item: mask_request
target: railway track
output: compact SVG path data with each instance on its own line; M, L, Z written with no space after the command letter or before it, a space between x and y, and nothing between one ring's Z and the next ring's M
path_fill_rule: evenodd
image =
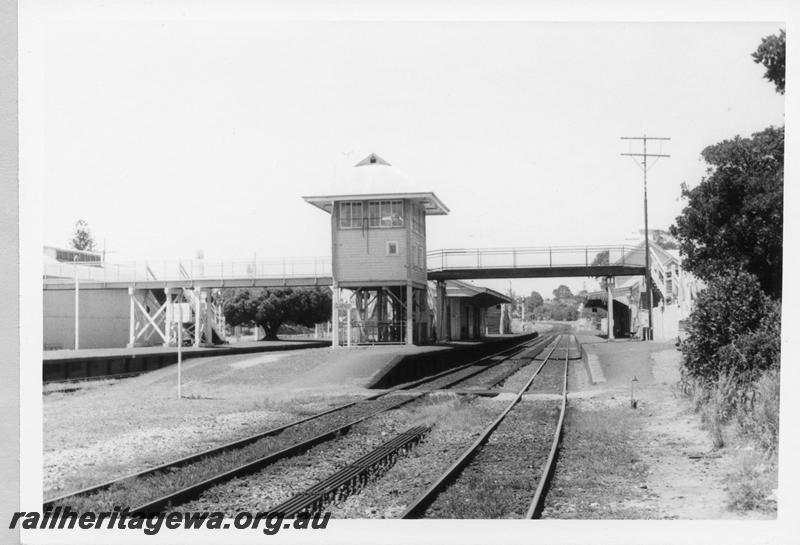
M571 339L568 338L564 348L559 349L559 344L563 339L559 338L543 362L504 410L433 484L407 507L400 518L422 518L435 517L458 518L505 518L511 516L530 519L540 517L547 488L554 469L561 437L566 406L567 381ZM549 429L553 438L542 466L535 467L543 456L541 441L538 441L538 456L524 460L529 464L530 478L526 481L517 469L507 467L517 465L523 460L514 460L515 452L506 441L500 441L495 447L486 445L499 430L507 439L520 439L520 452L531 453L533 434L520 434L521 426L537 417L535 412L528 409L520 413L520 402L548 363L554 363L559 359L563 359L561 398L556 412L553 407L543 409L536 423ZM506 487L493 495L485 487L498 487L498 481L505 482ZM486 469L475 463L482 454L485 459ZM557 350L563 351L563 358L552 357ZM473 505L465 508L465 502L474 497ZM504 470L508 472L498 479L496 472ZM525 504L519 501L525 496L530 499ZM530 496L532 484L538 483Z
M269 509L270 513L287 517L306 515L310 516L320 512L333 503L340 503L348 497L357 493L372 481L376 480L387 470L385 462L378 462L375 467L367 467L365 460L375 459L382 460L381 455L384 450L384 445L354 462L341 468L328 478L299 492ZM557 340L543 362L537 366L536 371L511 405L497 418L492 423L448 471L421 497L416 501L417 509L424 509L427 504L434 500L443 487L458 474L458 468L462 468L474 455L475 451L509 413L519 399L524 394L558 348ZM400 434L391 441L401 441L405 434ZM569 356L569 347L563 358L566 362ZM500 382L502 377L496 377L493 382ZM566 372L566 364L562 369ZM512 368L508 372L515 372Z
M136 505L135 511L152 512L187 501L221 482L254 472L278 460L293 456L321 443L348 432L353 426L377 415L409 403L437 389L453 386L486 371L519 354L538 354L549 340L549 336L543 336L455 368L384 391L359 401L347 403L260 433L167 463L44 501L44 509L58 505L87 506L107 505L124 503ZM153 500L153 492L164 491L164 481L175 483L170 490ZM405 392L423 386L423 391Z

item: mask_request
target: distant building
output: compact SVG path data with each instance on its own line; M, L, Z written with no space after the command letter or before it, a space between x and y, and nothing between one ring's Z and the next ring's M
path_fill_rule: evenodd
M681 259L677 250L666 250L651 241L650 245L653 294L653 338L657 340L665 340L677 338L684 322L692 312L698 292L704 288L704 284L692 274L681 267ZM615 337L643 337L643 328L648 327L648 300L644 276L616 277L611 291L613 300L613 331ZM644 241L640 240L624 258L624 262L644 265ZM607 308L607 290L589 293L586 306Z
M48 260L63 263L97 264L99 266L102 262L102 254L95 252L83 250L69 249L61 248L53 246L43 246L43 253L46 263Z

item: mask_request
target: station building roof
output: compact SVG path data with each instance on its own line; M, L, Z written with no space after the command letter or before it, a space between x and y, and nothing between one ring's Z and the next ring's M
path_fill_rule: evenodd
M450 298L468 298L472 302L482 307L488 307L504 303L511 303L510 298L498 292L485 287L478 286L465 282L457 280L448 280L446 284L446 296Z
M329 213L332 211L333 203L337 201L410 199L421 203L427 215L446 215L450 211L433 192L423 190L416 181L381 157L373 153L360 161L337 178L326 195L301 197L307 202Z

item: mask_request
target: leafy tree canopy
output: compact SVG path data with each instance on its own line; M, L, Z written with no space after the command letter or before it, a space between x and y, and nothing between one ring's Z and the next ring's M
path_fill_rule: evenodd
M545 301L544 304L536 308L533 313L535 318L539 320L570 321L577 320L579 316L578 305L574 302Z
M569 287L565 285L561 285L553 291L553 295L556 300L572 299L573 295Z
M328 320L331 315L331 293L324 289L293 289L289 288L241 290L226 293L224 311L227 322L233 325L251 324L255 323L265 330L265 339L276 339L280 326L285 323L293 323L309 327Z
M82 219L79 219L74 226L73 236L70 242L71 247L77 250L86 251L95 251L95 243L87 222Z
M543 297L536 291L532 291L529 297L525 297L525 306L527 314L532 314L536 308L541 306L544 302Z
M785 90L785 67L786 45L786 34L785 30L781 29L778 35L771 35L762 39L762 42L758 48L752 55L754 62L762 64L766 69L764 77L773 83L778 93L784 94Z
M651 240L663 249L678 249L678 245L674 239L673 239L668 230L658 229L650 229L650 234Z
M747 138L736 137L708 147L701 154L709 166L707 175L698 186L690 190L684 185L682 195L689 202L669 231L678 241L680 250L685 257L684 268L707 280L733 270L741 268L756 275L764 291L774 297L780 297L782 264L784 128L770 127Z

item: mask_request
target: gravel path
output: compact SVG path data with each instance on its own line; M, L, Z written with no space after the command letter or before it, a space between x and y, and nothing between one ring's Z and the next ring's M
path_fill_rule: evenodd
M398 459L397 463L379 480L371 483L358 494L351 496L339 504L328 507L334 518L396 518L445 471L478 436L482 428L488 425L505 408L505 403L483 398L469 400L460 398L447 401L430 410L429 415L435 425L424 441L408 455Z
M532 499L551 445L560 409L559 402L528 402L522 401L511 411L469 464L450 486L442 492L425 513L425 518L491 519L524 517Z

